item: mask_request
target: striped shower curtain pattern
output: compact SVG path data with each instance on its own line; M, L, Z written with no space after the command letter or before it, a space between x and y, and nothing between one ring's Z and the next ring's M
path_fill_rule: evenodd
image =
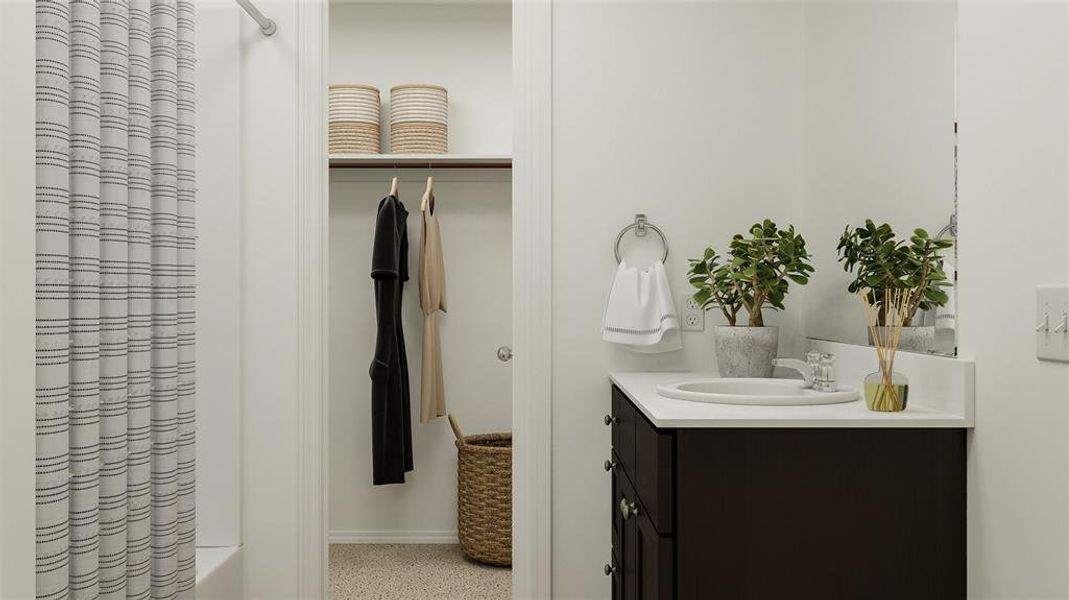
M192 0L37 0L36 40L36 305L36 570L38 599L95 598L117 599L192 598L195 579L195 389L194 320L195 264L194 16Z

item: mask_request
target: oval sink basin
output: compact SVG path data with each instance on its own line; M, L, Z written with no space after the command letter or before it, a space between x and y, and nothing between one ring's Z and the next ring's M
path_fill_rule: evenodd
M656 388L660 395L669 398L692 401L728 404L751 405L817 405L850 402L859 398L856 388L841 386L835 392L820 392L804 388L802 380L763 378L709 378L711 379L691 380L660 385Z

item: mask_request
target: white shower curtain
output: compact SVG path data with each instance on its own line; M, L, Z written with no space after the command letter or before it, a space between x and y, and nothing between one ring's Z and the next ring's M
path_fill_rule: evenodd
M37 598L192 598L195 579L195 389L194 320L195 264L194 17L192 0L37 0L36 274Z

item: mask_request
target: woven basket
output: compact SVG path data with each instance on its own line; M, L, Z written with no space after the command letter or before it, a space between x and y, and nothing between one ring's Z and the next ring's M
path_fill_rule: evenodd
M357 84L336 84L329 87L329 127L328 131L329 152L333 154L380 154L381 124L380 92L375 87Z
M399 154L425 153L430 154L443 154L448 152L448 94L446 88L440 86L427 84L406 84L392 87L390 93L390 124L391 152Z
M457 438L455 444L458 450L458 537L464 553L473 560L499 566L511 566L512 546L512 489L512 438L511 433L494 433L464 436L452 415L448 415L449 421Z

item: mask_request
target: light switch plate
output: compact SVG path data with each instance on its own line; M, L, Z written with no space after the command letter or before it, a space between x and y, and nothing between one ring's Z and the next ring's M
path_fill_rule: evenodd
M1069 284L1065 285L1042 285L1037 287L1036 302L1036 357L1042 360L1069 362Z

